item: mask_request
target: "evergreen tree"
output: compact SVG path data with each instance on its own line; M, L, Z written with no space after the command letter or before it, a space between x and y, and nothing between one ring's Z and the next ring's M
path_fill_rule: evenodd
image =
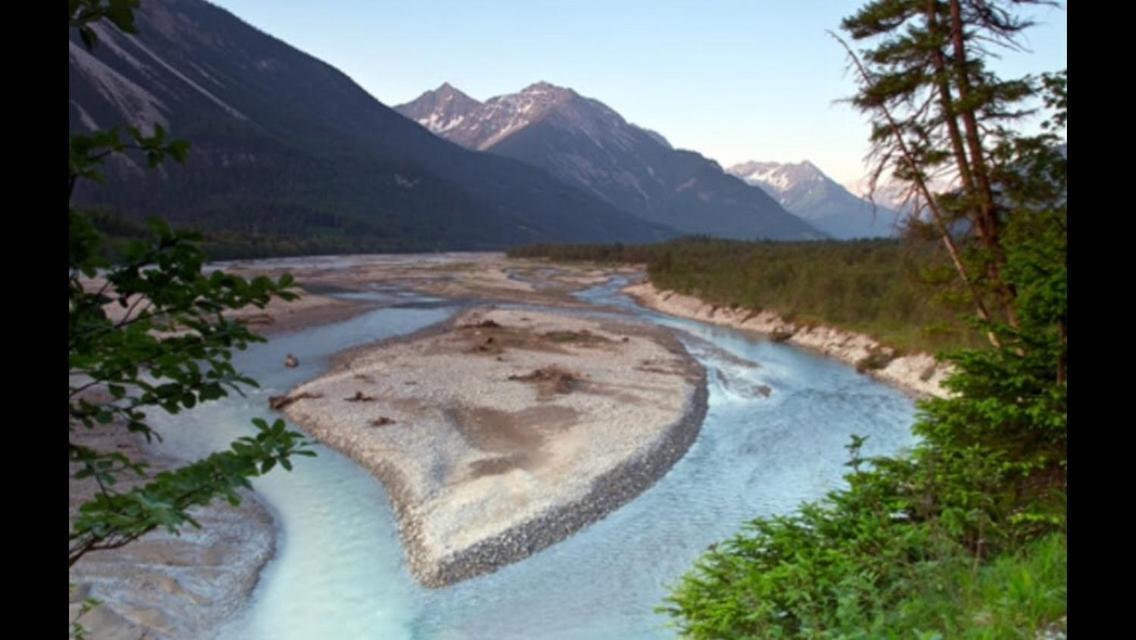
M852 58L863 83L853 103L875 116L872 138L877 155L877 177L886 170L908 183L930 216L972 298L993 348L949 354L957 370L945 383L953 397L923 401L915 430L922 440L908 457L864 460L858 456L863 439L853 439L849 487L787 516L756 519L740 534L709 551L677 585L665 608L685 636L697 638L875 638L879 637L972 638L1032 637L1065 614L1065 501L1067 454L1067 162L1061 146L1067 119L1066 72L1000 82L985 69L983 42L1007 44L1027 25L995 0L875 0L843 23L855 39L880 37L878 46ZM1040 135L1026 136L1014 130L1029 100L1041 100L1052 112ZM935 192L933 185L945 176L951 187ZM954 230L960 220L970 224L962 238Z
M1011 158L995 151L1017 137L1016 124L1035 111L1042 84L1035 77L1000 79L986 65L996 47L1019 49L1018 36L1033 23L1015 13L1019 5L1044 3L997 0L874 0L843 21L843 27L853 39L875 45L858 55L845 45L860 79L860 89L851 102L872 117L875 166L872 183L887 174L908 185L910 198L919 213L926 212L950 254L982 320L1018 326L1014 284L1005 277L1007 257L1002 237L1012 210L1001 193L1000 176L1006 176ZM962 221L972 242L955 237ZM996 331L989 332L991 343L997 345Z

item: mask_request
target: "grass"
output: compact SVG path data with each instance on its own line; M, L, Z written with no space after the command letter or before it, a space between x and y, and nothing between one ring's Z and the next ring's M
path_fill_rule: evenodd
M1065 616L1067 608L1067 550L1065 534L1053 534L1030 543L1011 554L1003 554L975 570L970 561L964 558L936 567L913 588L912 595L897 608L893 619L887 622L886 628L909 631L916 635L896 636L905 637L976 640L1032 639L1052 625L1063 627L1058 621Z

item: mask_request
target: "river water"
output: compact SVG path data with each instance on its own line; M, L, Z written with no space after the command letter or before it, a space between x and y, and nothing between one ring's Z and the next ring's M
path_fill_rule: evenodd
M708 371L708 411L700 434L686 455L659 481L633 501L566 540L494 573L437 590L423 588L409 575L392 511L382 486L353 462L319 445L317 458L299 458L293 472L275 471L253 483L280 525L276 556L265 569L247 607L219 632L222 640L355 639L626 639L674 637L666 616L655 612L669 589L707 547L736 533L744 522L757 516L791 512L803 500L817 499L842 483L850 434L868 435L864 455L892 454L912 444L913 403L904 393L857 373L850 367L802 350L719 327L670 317L640 308L620 292L621 278L577 294L583 300L679 330L679 338ZM260 382L261 388L158 422L168 450L183 457L203 455L250 431L249 419L268 415L266 396L280 394L326 369L331 354L348 347L407 333L444 320L460 309L458 303L392 290L365 295L382 306L352 319L274 338L235 357L238 368ZM293 370L280 366L286 353L296 354L302 364ZM756 391L763 384L772 391L768 397Z

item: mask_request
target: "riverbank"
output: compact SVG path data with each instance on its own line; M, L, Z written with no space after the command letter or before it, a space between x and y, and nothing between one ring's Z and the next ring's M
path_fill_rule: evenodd
M299 297L294 300L285 300L273 297L263 309L252 305L225 312L226 317L242 321L256 332L267 335L290 332L321 324L326 324L346 320L373 307L362 302L331 297L307 290L302 283L297 283ZM136 318L138 309L146 307L137 303L140 299L136 296L129 299L130 305L125 307L114 301L103 306L107 318L113 322L120 322L128 316ZM84 289L90 292L105 290L106 295L115 296L114 287L108 286L104 277L82 279ZM239 275L262 275L245 271Z
M413 573L426 586L444 586L522 559L564 538L629 501L656 481L683 455L697 434L707 406L704 372L671 334L657 327L593 320L557 313L482 308L466 312L445 327L350 352L335 370L292 390L285 410L289 418L328 445L355 459L387 486Z
M339 299L307 291L301 287L299 299L288 301L274 297L264 309L253 307L246 307L232 313L233 318L244 321L255 332L268 336L296 331L314 326L343 321L374 307L361 302Z
M853 365L863 372L915 394L946 398L948 392L941 384L951 371L949 366L924 353L898 354L892 349L865 335L825 326L802 326L789 322L772 312L724 308L708 304L695 297L659 289L648 281L626 287L622 290L643 306L675 316L765 334L774 339L810 349Z
M242 502L235 508L221 499L190 511L202 528L184 527L178 536L159 528L122 548L89 552L69 570L69 581L76 586L70 599L70 618L74 621L84 598L96 598L101 604L78 619L92 639L122 639L185 640L204 637L242 608L275 550L276 530L270 510L249 491L241 490ZM122 429L81 432L78 442L103 451L118 451L148 465L151 475L172 469L184 463L151 452L141 438ZM69 499L72 518L80 504L94 496L93 481L70 480ZM122 478L123 490L135 482L127 473Z

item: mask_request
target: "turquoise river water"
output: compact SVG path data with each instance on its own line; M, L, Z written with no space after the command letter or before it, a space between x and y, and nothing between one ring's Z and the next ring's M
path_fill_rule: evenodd
M642 309L618 291L624 280L618 278L578 294L581 299L673 329L708 372L708 412L699 436L685 456L651 488L604 519L521 562L447 588L426 590L409 575L393 515L382 484L344 457L321 446L317 457L300 459L292 473L276 471L255 482L256 491L272 510L280 527L277 549L244 610L219 631L223 640L359 639L626 639L674 637L666 616L655 612L669 589L707 547L732 535L753 516L791 512L801 501L819 498L842 482L850 434L868 435L864 455L890 454L912 444L913 403L904 393L855 372L850 366L798 349L711 325L678 319ZM322 372L332 354L345 348L415 331L451 317L462 303L387 289L361 295L380 306L349 320L282 335L238 355L236 365L262 384L245 397L233 397L173 418L162 429L165 447L183 457L202 456L250 430L249 419L269 415L266 399ZM302 365L292 370L280 366L286 353L295 353ZM751 391L758 384L772 388L769 398Z

